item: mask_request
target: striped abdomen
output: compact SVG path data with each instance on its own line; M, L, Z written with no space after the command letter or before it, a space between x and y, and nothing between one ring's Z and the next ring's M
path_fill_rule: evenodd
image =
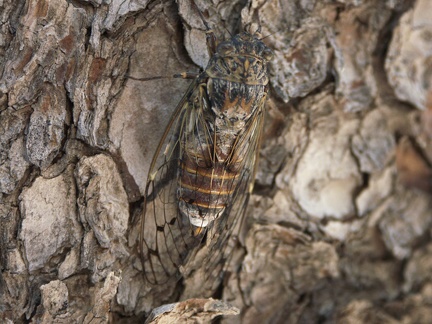
M197 152L190 154L184 154L180 167L180 172L178 186L179 209L184 216L188 217L191 224L197 227L205 227L221 215L224 211L233 195L238 183L240 176L240 171L234 167L240 163L240 160L233 164L235 166L228 169L225 162L214 162L212 166L206 166L205 160L197 158Z

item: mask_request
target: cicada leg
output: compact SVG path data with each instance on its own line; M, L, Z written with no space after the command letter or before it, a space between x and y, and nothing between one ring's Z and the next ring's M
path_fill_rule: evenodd
M216 35L215 34L213 30L209 25L206 20L201 11L194 2L193 2L195 6L206 29L206 39L207 49L210 56L211 57L216 53L217 41Z
M191 72L181 72L183 73L174 74L174 78L191 79L196 79L200 74L201 73Z

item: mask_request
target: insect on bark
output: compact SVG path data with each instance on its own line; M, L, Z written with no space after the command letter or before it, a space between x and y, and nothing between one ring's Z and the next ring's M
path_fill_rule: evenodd
M166 130L158 146L150 166L144 198L144 209L141 221L140 240L140 250L145 276L150 283L159 284L181 275L181 268L196 252L203 243L210 247L202 265L212 272L212 267L224 262L230 253L229 243L242 223L253 186L263 128L265 102L269 87L268 70L267 66L273 52L261 41L260 29L257 24L250 24L244 32L218 44L215 35L199 12L206 28L207 42L210 58L206 69L197 75L183 74L182 78L195 78L173 113Z

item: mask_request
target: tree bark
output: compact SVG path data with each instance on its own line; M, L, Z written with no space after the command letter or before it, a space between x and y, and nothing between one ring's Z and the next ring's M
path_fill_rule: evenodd
M245 229L220 288L202 283L199 274L170 285L150 285L143 277L137 246L147 172L154 152L173 111L187 89L189 81L172 78L177 72L197 72L207 64L206 31L192 0L126 0L122 1L6 0L0 6L0 264L0 318L3 323L142 322L156 306L183 300L174 306L167 306L147 319L156 323L173 321L206 322L222 314L228 323L429 323L432 316L431 198L432 188L432 97L431 4L428 0L332 1L268 0L194 1L220 40L240 32L247 23L260 21L265 43L275 52L270 67L271 87L265 131L254 191L249 204Z

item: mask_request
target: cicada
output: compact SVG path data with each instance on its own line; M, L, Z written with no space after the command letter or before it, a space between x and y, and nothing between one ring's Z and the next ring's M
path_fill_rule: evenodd
M211 247L202 264L211 271L213 265L223 263L229 255L228 246L244 218L249 197L252 192L263 128L266 98L269 90L268 61L272 58L272 51L262 41L258 24L251 24L241 33L226 41L218 42L213 32L200 14L207 29L207 43L210 59L205 70L197 74L176 108L161 139L151 163L145 190L143 214L140 232L140 249L145 276L150 283L158 284L180 275L182 267L203 244ZM186 79L192 75L185 74Z

